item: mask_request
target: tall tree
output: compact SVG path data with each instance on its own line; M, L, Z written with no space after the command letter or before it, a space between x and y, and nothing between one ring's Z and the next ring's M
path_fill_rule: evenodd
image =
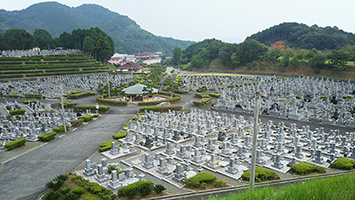
M244 65L249 62L251 62L258 59L265 54L268 50L268 48L263 44L255 40L246 40L238 46L237 54L240 60L240 64L243 65Z
M83 49L88 52L93 56L99 61L104 63L105 62L114 54L114 46L112 38L109 36L107 34L97 27L95 28L91 28L89 31L88 35L85 39L83 45Z
M51 34L46 30L40 29L36 29L33 35L35 41L35 45L42 49L50 49L54 48L54 41Z
M174 65L179 65L181 63L182 55L182 51L181 47L177 46L175 46L173 52L173 54L172 61Z
M83 50L83 47L84 41L86 37L89 33L89 30L87 29L82 29L78 28L80 29L74 29L71 34L72 34L72 38L74 43L74 48L76 49Z
M64 33L60 34L57 46L63 47L67 49L74 49L73 40L73 39L71 34L67 32L62 32Z
M32 35L28 32L26 30L20 29L9 29L5 32L4 39L6 47L5 48L9 50L22 50L29 49L34 47L34 39Z

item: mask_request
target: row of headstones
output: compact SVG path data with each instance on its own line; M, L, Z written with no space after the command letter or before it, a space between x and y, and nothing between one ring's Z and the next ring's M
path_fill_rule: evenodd
M60 86L61 85L57 84L61 82L57 82L54 84L43 84L36 82L33 81L17 80L18 81L0 82L0 86L1 94L2 96L6 96L11 94L16 93L21 97L26 97L26 95L31 94L40 94L46 98L51 98L60 97L61 91ZM63 87L63 94L68 94L70 93L75 90L67 87Z
M36 140L37 136L51 131L52 128L55 128L63 124L62 115L58 110L54 112L45 113L35 113L27 116L23 115L18 119L13 115L10 121L4 116L0 116L0 125L1 129L0 136L0 140L4 140L6 143L12 140L15 140L24 137L31 140ZM70 126L70 121L77 119L76 113L71 109L65 113L66 121Z
M77 53L81 51L76 49L60 50L53 50L55 49L49 50L35 50L29 49L31 50L4 50L0 52L0 57L19 57L28 56L47 55L51 55L68 54Z
M49 83L62 83L68 86L77 88L81 88L83 89L96 91L96 90L100 88L98 87L107 86L109 82L111 88L119 87L120 86L125 85L133 81L138 75L126 74L94 74L90 75L84 75L64 76L60 76L43 78L39 78L36 80Z
M138 179L137 177L136 179L137 175L133 173L133 168L129 167L124 170L124 172L118 174L117 170L115 170L111 171L111 175L109 175L108 171L108 167L109 165L104 157L101 162L101 164L93 163L88 159L85 162L85 167L83 171L84 175L89 176L87 177L94 176L95 176L95 180L99 182L99 183L103 183L109 181L108 185L111 189L116 190L129 184L139 181L144 181L145 179L145 175L143 174L138 175Z

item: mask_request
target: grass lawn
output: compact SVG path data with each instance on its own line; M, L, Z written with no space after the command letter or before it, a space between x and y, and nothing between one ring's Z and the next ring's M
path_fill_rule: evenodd
M208 200L262 200L266 199L279 200L286 200L290 199L299 200L307 199L320 200L346 200L355 199L355 173L344 175L313 180L298 183L284 186L276 188L272 187L267 187L255 190L254 192L250 190L242 193L231 194L225 197L209 197Z

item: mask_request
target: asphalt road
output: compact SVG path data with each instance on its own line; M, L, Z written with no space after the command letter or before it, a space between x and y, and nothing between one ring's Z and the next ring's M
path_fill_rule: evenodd
M0 200L37 199L45 190L45 184L56 176L72 170L97 150L98 146L104 141L110 140L115 133L138 111L138 107L115 107L111 106L110 112L102 116L98 119L70 133L47 144L28 152L23 155L5 163L3 167L0 171ZM90 101L89 98L84 100Z

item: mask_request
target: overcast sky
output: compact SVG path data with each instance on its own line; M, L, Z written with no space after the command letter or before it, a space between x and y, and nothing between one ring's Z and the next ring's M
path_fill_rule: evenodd
M311 25L316 24L323 27L328 26L336 26L345 31L355 33L355 0L99 0L58 0L57 2L73 7L81 5L85 3L92 3L100 5L120 14L126 15L132 19L144 29L156 35L186 40L201 41L208 38L214 38L229 42L242 42L247 36L283 22L296 22ZM24 9L35 3L44 2L40 0L0 0L0 8L7 10L19 10Z

